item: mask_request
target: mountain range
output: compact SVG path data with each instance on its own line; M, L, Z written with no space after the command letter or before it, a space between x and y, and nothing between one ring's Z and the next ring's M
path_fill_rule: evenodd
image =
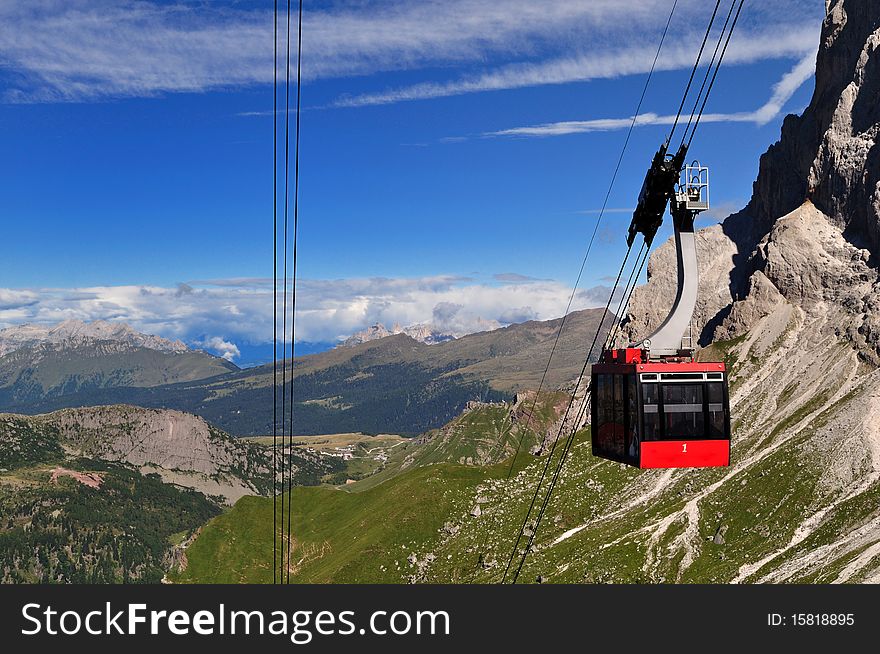
M342 342L340 346L349 347L398 334L404 334L419 342L427 344L436 344L455 339L460 335L443 332L428 324L418 324L402 327L396 322L390 330L379 322L362 331L357 332Z
M295 359L295 434L317 434L356 431L415 435L442 425L461 413L470 401L496 401L512 398L517 391L538 388L551 350L556 346L552 364L546 371L545 388L554 389L576 377L580 369L579 354L595 333L602 311L597 309L570 313L557 343L556 334L562 319L521 323L430 345L418 341L402 333ZM0 410L29 414L94 405L127 404L192 412L234 435L271 435L273 391L276 373L272 364L241 370L224 360L197 351L166 352L133 345L120 352L108 341L94 340L86 344L75 342L61 349L45 344L23 347L0 358ZM602 333L612 323L608 317Z
M181 342L139 333L126 324L98 321L91 323L70 320L51 327L27 324L0 330L0 410L21 407L49 399L119 387L142 388L205 379L239 370L234 364L199 350L191 350Z
M185 353L190 349L180 340L173 341L157 336L142 334L124 323L98 320L89 323L77 320L67 320L52 326L33 324L25 324L0 330L0 357L21 349L43 346L59 349L73 349L85 346L102 344L106 346L112 344L119 350L143 348L169 353Z
M334 431L395 431L418 436L393 443L375 474L347 484L298 486L290 490L295 566L290 575L297 582L496 583L505 578L506 562L527 554L519 581L567 583L876 583L880 581L880 158L880 4L863 0L829 0L818 52L815 92L803 115L786 117L779 141L762 157L751 200L743 210L697 233L700 298L694 318L703 360L724 360L728 366L733 427L731 466L717 469L637 470L591 456L589 426L566 422L567 385L578 373L593 333L607 329L596 309L568 315L557 344L560 321L528 322L428 346L400 333L295 360L296 430L318 434ZM22 405L34 413L55 405L102 404L126 397L140 405L185 408L208 419L171 411L128 407L77 408L42 416L0 416L0 550L4 581L156 581L163 576L179 582L268 582L271 578L273 501L257 494L266 488L267 452L231 439L210 422L236 433L269 433L275 368L265 366L172 384L81 386L23 397ZM648 282L633 293L619 342L641 340L657 326L675 298L675 251L670 241L651 253ZM228 512L188 482L232 476L255 494L240 497ZM300 468L314 485L331 470L326 462L298 452ZM567 451L554 495L545 498L537 485ZM561 427L578 429L570 449L551 447ZM513 545L519 528L536 538L530 552ZM544 522L526 521L526 509L540 498ZM137 565L125 564L118 552L135 553ZM46 365L42 358L29 370L35 378ZM0 360L43 346L19 347ZM184 355L135 346L167 357ZM555 364L543 369L553 349ZM545 391L533 394L543 377Z

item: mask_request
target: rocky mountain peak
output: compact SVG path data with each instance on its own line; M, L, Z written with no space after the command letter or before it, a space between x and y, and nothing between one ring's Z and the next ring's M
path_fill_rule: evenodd
M112 343L122 347L140 347L168 353L188 352L187 346L179 340L174 341L157 336L139 333L126 323L100 320L89 322L70 319L54 325L26 324L0 330L0 357L20 349L42 345L48 345L58 348L71 348L98 343Z
M399 334L404 334L417 341L427 344L435 344L455 339L458 336L438 330L429 324L416 324L405 327L401 327L400 323L395 323L390 330L379 322L364 330L354 334L341 343L340 347L352 347L367 342Z
M880 250L880 148L876 147L880 124L880 4L863 0L829 0L818 52L815 89L810 104L801 116L790 115L784 121L780 140L761 158L759 173L750 203L724 231L737 240L750 237L754 244L769 232L774 222L809 200L854 241L863 241L876 255Z

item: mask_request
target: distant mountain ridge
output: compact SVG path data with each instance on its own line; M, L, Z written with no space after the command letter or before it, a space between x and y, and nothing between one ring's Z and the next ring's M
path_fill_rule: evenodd
M120 387L143 388L205 379L238 370L234 364L203 351L189 349L184 343L138 332L125 323L101 321L87 323L76 320L69 320L53 326L29 324L0 330L0 406L7 408L32 405L46 399L89 390L103 390Z
M556 342L563 319L524 322L427 346L403 333L296 358L294 391L296 396L294 430L297 435L336 433L353 431L415 435L444 425L473 401L494 402L512 398L518 392L538 388L552 349L554 353L543 388L554 390L577 376L603 313L599 308L570 313ZM196 414L235 436L272 434L272 387L277 378L273 363L243 370L203 353L165 354L142 348L110 358L97 358L89 368L95 375L83 375L87 361L73 349L56 358L57 365L44 362L27 371L15 367L12 381L4 367L27 350L0 357L0 411L34 414L63 408L113 404L131 404L144 407L175 409ZM184 379L172 367L166 383L155 383L158 374L167 371L161 364L182 364L195 355L214 367L200 371L204 377ZM614 317L608 315L599 335L603 338ZM130 362L136 357L145 361L133 370ZM75 374L60 374L70 365ZM217 365L229 366L217 374Z
M143 348L169 353L181 353L191 351L183 342L141 333L135 330L126 323L97 320L89 323L78 320L67 320L55 325L44 325L29 323L0 330L0 357L20 349L44 345L50 345L57 349L68 348L76 348L100 342L109 342L117 344L122 347Z
M364 330L357 332L341 343L340 347L351 347L390 336L404 334L419 342L430 345L446 342L460 337L461 335L441 331L429 324L422 323L403 327L398 323L394 324L390 330L381 323L377 323Z

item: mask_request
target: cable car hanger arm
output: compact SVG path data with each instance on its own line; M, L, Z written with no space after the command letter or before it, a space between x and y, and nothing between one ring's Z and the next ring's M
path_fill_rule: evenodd
M673 220L677 265L677 292L671 311L656 331L639 345L653 358L690 354L683 351L681 340L689 325L696 305L699 277L695 246L694 221L699 213L708 209L708 170L696 162L688 167L683 164L689 147L684 143L674 155L669 155L665 144L658 150L646 175L627 237L627 243L631 246L637 234L642 233L648 248L652 243L669 205Z

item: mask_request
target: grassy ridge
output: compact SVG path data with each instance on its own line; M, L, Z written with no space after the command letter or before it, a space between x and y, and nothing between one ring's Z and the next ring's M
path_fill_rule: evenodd
M689 525L683 514L687 501L727 476L729 470L641 471L593 458L589 450L589 432L579 433L543 520L534 552L526 559L519 583L533 583L538 577L556 583L725 583L735 577L744 563L756 561L786 545L803 517L834 498L822 496L816 485L824 466L814 453L809 434L791 440L757 464L735 475L700 500L695 537L688 540L692 551L682 546ZM353 493L327 488L298 488L292 493L294 544L290 579L295 582L404 583L409 581L498 583L547 457L519 454L510 482L504 483L510 461L485 467L438 463L406 469L374 486L359 481ZM188 551L190 566L177 580L185 582L271 582L271 499L244 498L228 513L211 521ZM765 573L797 557L826 546L877 515L878 483L865 492L831 509L821 527L800 545L762 568ZM828 582L863 549L839 557L817 573L802 572L794 580ZM661 529L667 516L681 515ZM478 501L482 515L471 515ZM683 573L680 567L686 556L690 560ZM558 449L549 469L558 461Z
M403 441L387 451L392 455L382 471L341 489L329 487L297 487L283 501L292 503L293 548L290 559L290 578L297 582L341 583L402 582L423 577L418 565L408 560L413 553L423 562L432 549L439 551L452 535L450 527L459 529L487 485L530 468L533 475L542 461L526 453L553 425L565 403L563 393L545 393L535 405L531 423L523 417L533 407L529 396L512 411L510 405L477 405L444 427L416 440ZM231 583L272 581L272 499L243 497L228 513L211 521L187 551L189 566L174 579L184 582ZM478 554L474 549L455 561L475 561ZM520 444L520 456L512 467L509 457ZM280 501L276 502L277 521L283 522ZM456 579L464 578L463 568L451 572ZM490 465L472 465L476 459Z

